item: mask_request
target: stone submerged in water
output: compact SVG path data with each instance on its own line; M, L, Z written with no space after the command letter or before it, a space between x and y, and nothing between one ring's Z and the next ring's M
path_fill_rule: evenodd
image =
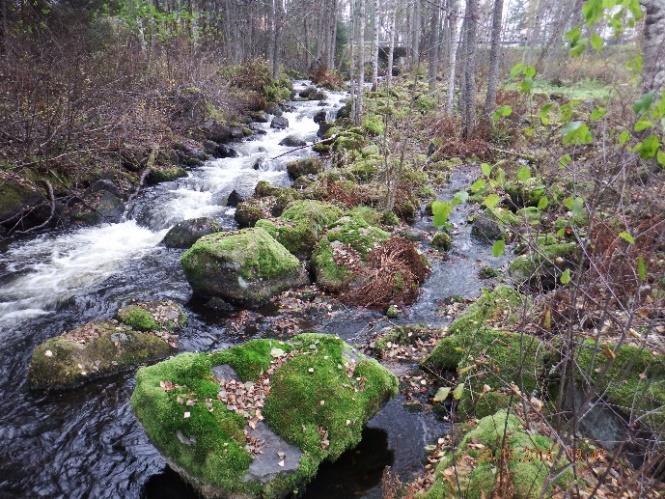
M113 320L92 322L80 326L59 336L44 341L33 352L28 374L30 388L41 390L62 390L76 387L89 381L112 375L132 368L141 363L166 357L173 352L177 337L174 332L186 323L187 318L180 306L170 301L138 303L122 308L118 314L120 321Z
M278 145L289 147L303 147L308 143L300 137L295 135L289 135L280 141Z
M304 333L287 342L265 339L255 340L221 351L209 353L186 353L139 371L132 401L134 411L149 437L173 468L207 497L283 497L301 487L314 476L323 461L337 459L341 454L359 443L365 424L397 390L397 379L376 361L365 356L334 336L321 334Z
M202 237L222 230L221 225L215 220L208 217L199 217L201 218L190 219L179 222L169 230L162 241L163 245L169 248L173 248L186 249L192 246L196 241Z
M287 289L305 284L306 276L303 267L297 258L262 228L253 228L237 231L212 234L199 239L180 259L187 278L195 293L204 297L218 297L235 304L247 306L258 306L268 301L275 295Z

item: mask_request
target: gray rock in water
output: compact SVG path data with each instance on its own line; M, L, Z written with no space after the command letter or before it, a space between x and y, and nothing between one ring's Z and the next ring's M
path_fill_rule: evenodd
M301 147L306 145L307 143L306 141L299 137L294 135L290 135L285 138L281 141L280 140L279 145L290 147Z
M288 127L289 123L288 119L282 116L276 116L272 119L271 124L271 128L278 129L284 129Z
M240 378L237 374L233 367L227 364L215 366L211 369L216 380L221 383L224 380L229 380L240 381Z
M474 237L485 243L492 243L503 236L503 232L498 222L482 214L477 217L473 223L471 233Z
M221 231L222 227L216 220L206 217L197 218L181 221L171 228L162 241L163 245L169 248L173 248L186 249L190 247L200 238L206 235Z
M248 431L250 437L263 442L263 448L261 453L255 456L247 472L243 477L243 481L248 482L253 481L257 481L265 484L276 478L278 475L290 472L294 472L298 469L302 452L298 447L290 444L274 432L264 422L259 422L254 429Z

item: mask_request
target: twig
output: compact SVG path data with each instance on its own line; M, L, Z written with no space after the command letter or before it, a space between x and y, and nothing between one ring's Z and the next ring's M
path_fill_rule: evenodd
M329 138L310 144L302 146L297 147L279 155L272 158L270 159L274 160L284 156L292 153L296 151L315 146L316 145L334 141L338 136L338 134L336 134Z
M25 234L44 227L48 225L51 221L55 212L55 208L56 204L52 184L47 180L42 180L46 186L49 195L50 205L50 213L48 218L42 223L38 225L25 230L15 231L16 234Z

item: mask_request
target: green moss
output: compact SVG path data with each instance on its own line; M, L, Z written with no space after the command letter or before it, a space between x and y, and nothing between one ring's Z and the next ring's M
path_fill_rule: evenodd
M640 418L655 431L662 435L665 430L665 355L655 354L643 348L631 345L597 345L593 340L586 340L578 347L576 363L579 368L577 373L579 381L586 384L589 379L596 393L603 396L625 414L632 414L634 418Z
M374 226L379 226L382 222L383 215L375 209L364 205L360 205L355 207L348 212L348 215L356 219L362 219L368 224Z
M438 232L432 237L431 244L433 247L443 251L449 251L452 246L452 238L448 233L444 232Z
M325 459L336 460L346 449L358 445L364 423L379 409L382 402L397 391L397 382L394 376L372 359L362 358L353 366L345 353L348 347L340 340L334 337L318 335L299 335L294 342L294 346L307 354L295 357L277 371L272 379L272 389L265 406L265 415L284 437L319 460ZM327 429L330 446L326 449L322 447L319 428ZM346 372L346 366L353 371L351 376Z
M450 325L449 330L451 334L460 334L465 335L483 327L489 322L495 323L499 322L504 325L509 325L517 322L525 298L511 287L502 285L497 287L492 291L483 290L481 296L472 304Z
M389 233L377 227L371 225L362 218L358 217L347 216L339 219L335 223L329 230L325 237L330 241L339 241L351 247L361 255L361 257L365 257L373 248L390 237Z
M331 243L327 238L323 238L320 242L312 255L312 263L315 270L317 283L326 290L331 291L337 291L346 286L353 276L353 272L344 266L336 263L333 254L335 244L339 245L341 243Z
M520 208L523 207L533 207L537 206L540 200L546 193L546 188L541 179L536 177L532 177L525 181L514 181L506 182L503 186L504 191L508 194L513 205Z
M320 230L330 226L338 219L342 216L342 210L338 207L332 204L313 200L304 200L302 201L295 201L289 204L283 212L281 216L282 219L294 222L306 222L316 226Z
M159 329L159 325L151 313L147 310L136 305L130 305L120 310L118 314L118 319L122 322L137 330L146 331L156 330Z
M558 276L562 269L571 267L576 259L576 255L580 249L577 243L572 242L570 243L559 243L555 244L541 245L534 251L529 254L519 256L511 262L509 269L510 274L515 278L522 281L528 281L535 278L552 278Z
M415 103L418 110L422 112L428 112L433 110L437 107L437 103L435 99L431 96L424 94L420 94L417 99Z
M454 450L447 453L437 466L435 483L421 497L428 499L438 499L444 497L463 497L473 499L494 496L499 470L510 475L501 478L512 487L512 498L538 498L551 492L554 485L564 488L572 481L572 473L567 471L555 477L559 469L568 463L562 458L554 467L547 464L557 459L558 448L554 442L547 437L526 430L522 421L517 417L502 410L480 420L475 428L468 432ZM452 470L452 476L445 475L448 469ZM502 466L503 459L508 461Z
M300 263L287 249L274 239L264 229L254 228L231 232L223 232L211 234L201 238L188 250L181 256L181 263L190 282L209 272L209 267L223 267L227 266L239 270L240 275L246 279L254 280L275 278L290 274L300 268Z
M150 183L157 183L171 181L175 180L182 177L186 177L187 173L185 169L181 167L177 166L169 166L167 167L163 166L161 167L152 169L149 175L148 179Z
M384 126L383 121L381 116L370 114L365 117L362 124L364 130L368 132L369 134L377 136L384 134Z
M397 379L376 362L354 351L339 339L328 335L300 334L287 343L266 339L254 340L227 350L205 354L185 353L157 365L142 369L137 373L137 385L132 397L132 406L150 439L168 460L184 470L200 485L213 485L228 495L245 494L255 497L281 497L312 477L323 459L333 460L360 441L364 425L386 399L397 391ZM265 484L242 480L253 459L245 448L245 419L228 409L216 398L220 388L212 373L213 366L229 363L244 380L254 380L268 368L274 355L281 355L290 351L288 360L274 372L270 379L271 389L263 413L269 426L282 437L300 448L303 453L297 471L281 475ZM326 431L330 446L322 445L322 431ZM169 390L164 390L165 382L172 383Z
M290 162L286 165L289 176L293 179L295 179L304 175L315 175L323 171L323 166L320 160L316 158L307 158L305 159L297 160Z
M47 340L39 345L33 352L28 376L31 387L39 389L60 389L73 387L90 380L113 374L132 367L141 362L166 357L171 351L170 346L161 338L153 334L134 331L127 326L111 322L94 322L82 326L63 335Z

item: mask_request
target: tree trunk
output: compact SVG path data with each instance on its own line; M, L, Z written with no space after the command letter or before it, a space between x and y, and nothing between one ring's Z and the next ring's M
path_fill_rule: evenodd
M283 19L283 0L272 0L273 26L272 60L272 75L274 79L278 79L280 72L280 60L279 56L281 32Z
M478 14L478 0L467 0L466 4L465 23L466 27L465 46L464 77L464 84L462 88L462 138L468 138L473 131L475 124L475 101L476 89L475 80L476 58L476 45Z
M493 112L495 106L501 55L501 34L503 10L503 0L495 0L494 5L492 21L491 42L489 64L488 85L485 103L484 113L486 118Z
M452 114L454 103L456 76L457 60L457 53L462 44L463 29L457 38L458 9L457 0L450 0L449 25L449 35L450 41L448 67L448 87L446 109L447 113ZM457 40L457 46L454 45Z
M646 15L644 26L643 51L643 78L642 85L644 92L655 92L660 93L665 87L665 0L641 0L641 4L645 7Z
M428 70L429 90L432 94L435 90L436 80L438 72L440 33L440 29L442 4L442 0L437 1L439 2L431 4L432 11L431 24L431 34L429 52L429 65Z
M413 7L412 23L411 27L412 31L412 53L411 55L412 59L411 63L412 69L416 68L419 62L420 46L420 27L421 23L420 14L420 0L414 0Z
M396 0L387 0L389 5L389 46L386 76L389 88L392 82L393 73L394 55L396 28L396 10L397 12Z
M372 4L373 8L372 14L373 18L373 27L372 50L372 89L375 90L378 86L378 63L379 41L379 33L380 29L379 22L379 0L373 0Z
M358 28L358 76L356 100L354 119L354 124L359 125L362 117L363 109L363 94L365 71L365 21L366 17L365 0L358 0L359 5Z

